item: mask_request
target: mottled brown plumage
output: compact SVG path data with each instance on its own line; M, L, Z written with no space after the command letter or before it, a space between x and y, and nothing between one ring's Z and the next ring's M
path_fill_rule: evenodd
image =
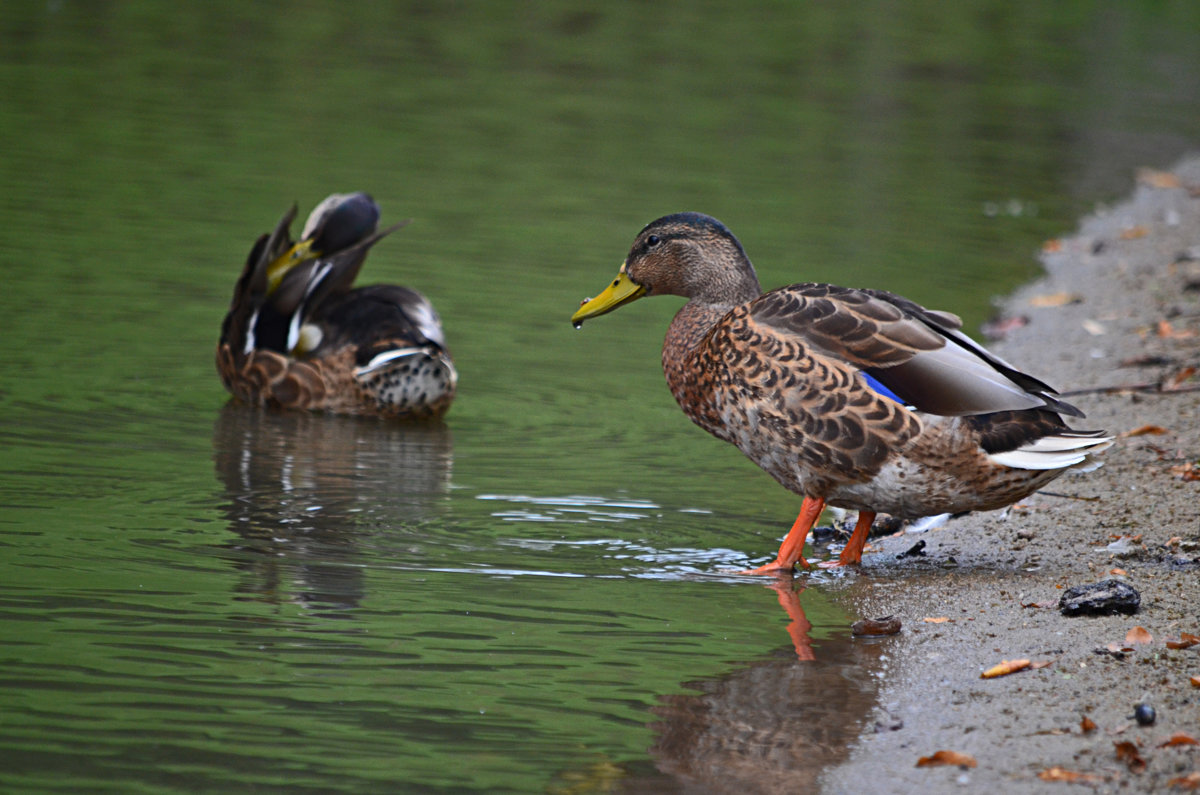
M256 241L236 286L217 349L217 369L227 389L243 402L280 408L408 418L434 417L446 412L455 395L457 375L445 343L440 320L427 298L405 286L381 285L352 288L370 247L403 223L377 233L379 209L369 195L358 193L330 195L311 213L299 243L293 243L288 230L296 213L295 207L285 214L273 232Z
M805 497L806 505L774 562L755 571L791 569L800 556L804 538L825 504L859 510L860 521L839 562L858 563L874 513L883 511L903 518L1005 507L1110 445L1103 432L1069 430L1059 414L1082 416L1078 409L1057 398L1053 389L984 350L961 332L961 320L949 313L932 311L888 292L806 283L762 293L755 272L740 243L719 221L696 213L682 213L654 220L638 235L616 280L598 297L583 304L572 319L576 325L645 295L672 294L688 298L668 329L661 359L669 388L686 414L706 431L733 444L788 489Z

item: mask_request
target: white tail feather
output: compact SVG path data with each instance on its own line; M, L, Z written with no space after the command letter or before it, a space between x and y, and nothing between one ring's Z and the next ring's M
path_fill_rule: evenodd
M1017 449L1000 453L989 454L988 458L995 463L1012 468L1030 470L1047 470L1068 468L1083 463L1093 454L1101 452L1112 445L1112 437L1060 435L1044 437Z

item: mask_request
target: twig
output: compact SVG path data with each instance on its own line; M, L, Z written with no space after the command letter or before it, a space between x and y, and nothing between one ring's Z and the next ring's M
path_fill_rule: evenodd
M1103 499L1098 496L1083 496L1066 494L1042 490L1037 491L1038 496L1047 496L1074 500L1092 502L1098 502Z
M1160 383L1156 382L1077 389L1059 393L1063 397L1067 397L1088 394L1110 394L1122 392L1147 392L1167 395L1180 393L1200 391L1200 385L1179 387L1168 389L1164 389Z

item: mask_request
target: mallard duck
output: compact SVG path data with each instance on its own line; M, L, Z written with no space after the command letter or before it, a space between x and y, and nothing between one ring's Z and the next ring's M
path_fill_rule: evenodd
M310 214L298 243L291 240L289 230L296 213L295 205L285 214L271 234L261 236L252 248L225 318L217 350L217 368L228 391L247 403L281 408L396 417L431 417L443 414L454 398L458 376L446 346L441 322L430 301L413 289L389 284L351 288L371 246L406 222L376 232L381 210L365 192L327 196Z
M1048 385L999 359L962 333L960 319L887 292L813 283L794 284L763 293L755 271L738 239L720 222L704 214L684 213L661 217L640 231L617 276L599 296L583 302L571 319L575 326L645 296L674 295L688 299L669 325L661 359L669 388L686 415L711 434L734 445L781 484L804 498L799 515L774 560L750 573L790 572L797 562L808 567L801 550L808 533L826 505L858 510L857 526L835 565L858 564L877 511L904 518L1002 508L1029 494L1112 444L1103 431L1070 430L1061 416L1084 416Z

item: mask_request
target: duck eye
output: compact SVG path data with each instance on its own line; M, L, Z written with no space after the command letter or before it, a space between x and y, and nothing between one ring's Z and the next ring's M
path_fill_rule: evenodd
M657 246L660 242L660 238L656 235L651 235L647 238L646 243L647 247L650 248Z

